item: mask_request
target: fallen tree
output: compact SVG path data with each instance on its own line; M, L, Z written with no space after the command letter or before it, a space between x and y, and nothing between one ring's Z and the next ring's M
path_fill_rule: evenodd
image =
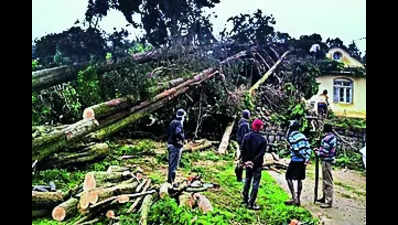
M217 152L220 154L226 154L228 145L229 143L230 136L232 132L234 124L235 124L235 120L234 120L228 124L226 128L221 142L218 148Z
M61 153L51 155L41 162L42 163L38 166L43 169L52 168L62 168L80 165L88 163L97 161L104 158L108 155L109 151L109 146L105 143L95 143L82 148L74 149L68 149L68 151L60 152Z

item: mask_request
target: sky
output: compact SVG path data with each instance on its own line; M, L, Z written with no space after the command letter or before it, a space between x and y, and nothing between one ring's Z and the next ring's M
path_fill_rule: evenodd
M321 34L324 42L328 37L333 38L339 37L347 47L354 40L360 51L364 53L366 49L366 39L358 40L366 36L366 0L221 0L221 3L217 4L216 7L205 11L208 12L216 12L217 18L212 17L211 20L216 38L221 30L222 31L228 18L243 13L252 13L259 9L268 15L271 14L275 17L276 22L275 27L275 31L286 32L293 37L298 38L302 35L309 35L315 33ZM32 0L32 41L35 39L50 33L59 33L71 27L78 18L82 22L89 0ZM120 28L124 28L128 24L123 15L116 10L112 10L108 14L99 24L106 32L112 32L113 27ZM137 33L130 25L127 29L134 34L131 35L136 37Z

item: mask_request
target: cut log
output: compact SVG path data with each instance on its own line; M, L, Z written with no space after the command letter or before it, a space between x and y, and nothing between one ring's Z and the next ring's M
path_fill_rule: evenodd
M130 169L126 167L123 167L112 165L110 166L109 166L106 172L110 173L115 172L122 172L129 171Z
M167 183L164 183L160 186L159 195L161 199L166 198L164 197L169 196L169 190L170 188L171 190L172 186L171 184L166 182Z
M122 111L125 109L133 107L137 102L136 97L132 95L128 95L123 97L110 100L106 102L97 104L98 105L91 106L87 108L83 111L83 119L90 119L94 118L98 120ZM154 92L154 93L158 93L166 89L168 89L180 84L187 80L187 78L179 78L172 80L163 84L160 84ZM142 106L145 107L145 105Z
M66 201L55 207L52 212L52 217L53 219L58 221L62 221L74 215L77 211L77 205L79 201L78 199L71 197Z
M53 207L63 202L64 198L64 194L61 192L40 192L32 191L32 207Z
M193 196L196 201L199 208L203 213L206 213L210 211L213 211L213 208L210 202L207 197L206 197L202 194L198 193L194 193Z
M134 191L138 185L138 182L133 182L135 183L121 183L113 187L108 188L104 189L99 189L98 191L98 195L99 201L102 201L106 199L116 195L125 194L134 193Z
M132 173L116 172L111 172L111 173L100 171L93 171L87 173L83 184L83 190L88 191L86 190L91 190L102 186L108 182L112 182L112 183L120 181L127 178L127 179L132 177Z
M151 195L146 195L144 199L141 206L140 211L141 211L139 224L142 225L147 225L147 219L152 202L153 198L153 196Z
M64 168L73 166L84 165L87 163L94 162L104 158L108 155L109 151L109 146L105 143L99 143L97 144L93 144L81 149L70 150L51 155L41 162L39 167L43 169L54 168Z
M56 130L53 132L47 134L43 134L42 136L32 139L32 161L41 160L47 156L67 146L68 143L72 143L75 140L80 138L88 132L98 126L98 121L91 119L86 120L82 120L65 128L61 130Z
M132 213L136 208L139 203L142 199L144 197L138 197L130 207L127 212L128 213ZM144 187L143 188L141 193L145 193L146 191L149 187L151 183L151 181L152 180L148 179Z
M57 84L63 83L68 81L76 79L78 71L88 65L87 63L83 63L76 66L62 66L51 68L41 70L32 72L32 91L39 91L39 90L47 88Z
M193 208L195 204L195 202L196 202L191 193L184 193L178 196L179 204L181 206L186 206L190 208Z
M38 217L47 216L51 214L51 210L57 205L63 202L65 197L63 193L61 192L42 192L32 191L32 218Z
M201 151L211 147L215 144L216 144L220 143L216 141L211 141L204 139L201 141L200 141L193 143L188 143L184 145L183 150L184 151L188 152Z
M230 136L232 132L234 124L235 124L235 120L234 120L228 124L226 128L221 142L218 148L217 152L220 154L226 154L228 145L229 143Z

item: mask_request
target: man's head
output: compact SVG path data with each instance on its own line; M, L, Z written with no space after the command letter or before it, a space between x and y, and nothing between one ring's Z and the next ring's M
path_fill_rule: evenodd
M242 111L242 117L246 119L249 119L250 117L250 111L246 109Z
M186 113L184 109L178 109L176 114L176 118L180 120L182 120L186 115Z
M325 95L329 94L327 93L329 92L325 89L326 90L323 90L322 94Z
M264 128L264 123L259 119L255 119L252 124L252 129L257 132L258 132Z
M293 131L295 131L299 130L300 126L299 122L296 120L293 120L289 121L289 128L290 132Z
M325 125L324 123L323 131L326 132L332 132L332 125L327 123Z

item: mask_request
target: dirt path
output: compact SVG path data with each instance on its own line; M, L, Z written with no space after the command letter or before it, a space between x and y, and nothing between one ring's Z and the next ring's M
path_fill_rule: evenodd
M354 225L366 224L366 177L359 172L350 170L346 170L334 168L333 170L334 186L334 197L333 208L325 209L320 208L318 204L313 204L314 192L314 179L315 175L314 165L308 165L306 173L306 178L303 183L303 188L301 200L301 204L313 214L313 216L321 219L325 225ZM270 175L274 178L283 189L290 193L285 178L285 172L279 173L272 171L268 171ZM320 174L318 194L319 199L322 195L322 178L321 167L320 170Z

